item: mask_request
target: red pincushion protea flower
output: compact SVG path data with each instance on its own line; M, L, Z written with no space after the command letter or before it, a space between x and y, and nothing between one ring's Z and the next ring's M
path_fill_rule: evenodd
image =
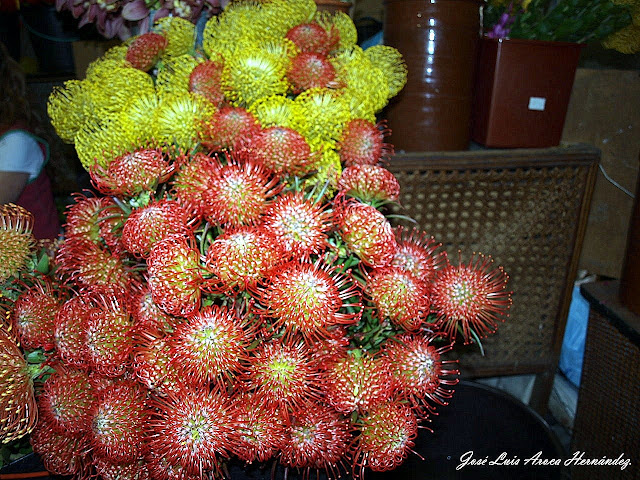
M396 253L392 261L392 266L404 269L424 282L429 283L433 280L437 272L446 263L447 257L444 251L437 253L442 244L436 242L433 237L427 236L424 232L420 232L416 229L408 230L400 226L395 229L395 233L398 246Z
M293 58L287 74L288 79L292 85L294 94L298 94L305 90L312 88L321 88L331 86L335 79L336 75L335 69L326 56L315 52L306 52L302 51Z
M339 148L339 152L341 160L346 166L361 165L374 165L378 163L383 159L388 158L393 155L393 147L389 144L384 143L384 137L391 133L382 122L376 125L367 120L361 118L357 118L350 121L343 130Z
M142 453L141 448L144 440L147 416L147 395L143 388L133 381L123 380L105 388L101 393L97 403L92 412L91 435L94 454L110 462L119 463L126 463L135 461L141 457Z
M214 173L220 165L215 159L201 153L196 153L191 160L182 163L179 169L173 179L173 194L182 205L195 215L202 217L205 211L205 205L204 193L207 191L210 180Z
M317 158L317 154L313 154L307 140L297 131L287 127L279 126L272 126L261 131L251 138L247 138L240 150L240 155L250 158L267 169L278 174L301 175L307 174Z
M264 287L258 289L257 296L263 307L260 313L272 319L274 328L284 328L286 337L300 334L306 339L320 338L329 336L329 329L335 325L347 325L357 323L360 317L361 306L360 294L351 278L338 272L338 268L329 266L318 260L315 264L292 262L281 266L278 271L268 278ZM340 310L346 307L354 307L358 313L349 313Z
M41 348L51 351L54 347L54 324L55 316L61 305L58 294L49 280L38 280L34 285L21 293L13 306L11 320L24 348L29 349Z
M459 372L455 369L448 368L449 365L457 364L457 361L448 361L443 359L443 355L452 349L452 345L448 344L441 347L434 346L432 342L438 337L422 335L402 335L385 343L381 357L388 364L397 389L402 397L410 399L415 405L425 399L433 403L426 406L433 410L433 404L439 405L446 405L448 400L452 397L453 391L450 387L458 383L457 376Z
M87 197L83 195L76 194L74 198L76 202L68 207L66 214L65 237L68 239L72 237L81 237L96 243L100 243L101 237L100 227L99 223L102 210L112 203L108 197Z
M338 222L341 236L349 251L358 256L364 264L373 267L383 267L390 264L398 248L392 228L385 216L374 207L353 201L346 201L341 206L338 201Z
M285 430L284 419L279 413L258 400L254 394L244 393L235 397L234 402L237 411L239 427L237 434L237 444L232 452L242 460L249 463L256 461L265 462L274 456L281 447L285 440Z
M190 230L190 214L181 204L174 200L161 199L152 202L144 207L134 209L125 222L122 233L123 246L131 253L137 256L147 257L153 245L159 241L173 234L187 234Z
M135 196L143 192L153 192L158 184L163 183L172 175L174 168L160 148L141 148L116 157L105 167L96 162L89 171L92 182L97 189L105 195L126 196Z
M31 372L21 350L4 329L0 327L0 384L3 388L0 392L0 437L3 443L7 443L20 438L32 431L37 422L37 408Z
M282 189L277 178L270 175L261 167L251 162L239 163L232 159L225 165L220 165L209 179L208 188L204 193L203 199L205 203L204 212L206 219L212 223L230 226L237 226L254 224L269 204L271 198L276 196Z
M181 377L200 384L216 381L222 385L224 377L229 377L239 371L241 367L241 363L247 359L245 352L253 340L253 336L246 327L244 321L240 319L235 311L227 307L214 305L205 307L187 318L186 322L178 326L167 342L170 354L173 359L173 366Z
M79 479L90 479L90 469L91 465L90 454L91 448L86 435L72 435L56 432L45 419L40 418L36 427L31 434L30 439L34 452L40 456L46 469L53 474L66 476L71 475Z
M399 183L395 176L387 169L374 165L365 165L353 165L344 169L338 183L338 188L344 191L349 195L354 196L365 202L380 201L397 201L399 197L400 187Z
M132 336L133 326L131 317L126 309L124 299L119 295L100 291L92 294L95 307L91 310L86 330L87 360L92 369L101 374L107 376L115 377L123 374L129 365L129 357L133 347L133 340Z
M257 227L244 227L229 231L218 237L209 247L206 257L206 266L208 270L215 274L219 283L218 289L222 291L229 291L237 288L242 290L253 287L263 278L271 274L280 263L284 261L282 247L274 236Z
M92 385L86 372L81 371L58 364L55 372L46 380L43 390L38 399L39 414L47 419L47 423L55 430L61 433L67 433L76 434L87 431L91 423L92 413L96 400Z
M244 108L227 106L214 113L212 117L204 122L199 132L200 140L205 147L214 151L220 151L226 149L234 149L238 146L238 142L244 139L251 139L260 132L260 126L255 116Z
M225 98L221 88L220 82L223 65L223 61L207 60L197 65L192 71L189 77L189 91L205 98L217 107L221 106L224 102Z
M91 301L87 299L85 295L81 294L66 301L56 313L54 324L54 339L56 351L59 357L68 365L83 368L88 368L87 333L87 326L89 322L90 314L92 308Z
M353 411L366 412L375 405L390 398L392 390L391 376L387 364L363 351L359 351L356 353L346 354L337 358L325 365L322 380L322 388L326 395L326 401L338 411L350 415Z
M306 259L325 250L328 246L327 234L331 230L333 217L331 212L327 211L325 206L304 198L303 192L288 192L279 196L264 213L263 228L274 235L288 252L292 254L294 258Z
M279 407L282 414L287 418L291 413L299 411L307 401L316 399L320 396L319 383L319 372L308 350L302 343L272 341L268 343L263 343L254 355L248 368L244 375L244 379L249 389L255 392L257 400L273 407Z
M369 275L365 289L365 294L375 306L381 321L387 318L397 325L406 330L412 331L420 328L430 311L429 286L403 269L392 267L385 267L378 269L374 269Z
M119 205L114 202L109 202L100 212L98 217L100 237L112 253L119 255L124 252L124 248L122 244L122 228L126 219L125 213Z
M127 309L131 313L136 331L149 332L153 334L158 333L163 334L172 331L180 322L180 320L168 314L157 305L147 284L143 284L138 291L131 291L127 299Z
M166 48L168 41L164 36L153 32L147 32L135 38L128 47L125 58L133 67L146 72L153 67Z
M108 461L102 458L96 457L93 463L97 473L102 480L150 480L152 479L144 459L126 463L116 463Z
M350 343L350 337L348 336L346 328L338 326L329 330L329 336L325 338L321 338L310 344L310 348L314 353L314 359L321 365L325 365L333 363L347 354Z
M81 288L88 288L96 286L111 286L125 289L133 277L128 271L120 257L111 253L99 245L81 236L73 236L64 240L57 253L56 260L61 273L68 276L70 282Z
M408 405L394 401L375 404L366 416L362 417L359 421L360 432L355 456L354 469L354 477L363 478L364 468L368 467L375 471L386 471L394 469L402 463L414 445L414 439L417 435L417 419Z
M35 244L34 238L32 234L34 218L32 214L22 207L12 204L0 205L0 244L2 247L0 250L0 283L15 275L24 267Z
M300 24L292 28L287 32L286 37L290 40L303 52L315 52L327 55L336 47L340 39L339 34L335 28L328 32L316 22L305 23Z
M461 263L457 266L449 264L438 272L432 286L432 307L437 315L437 325L454 341L460 329L465 345L472 341L472 331L480 337L484 337L496 330L498 320L503 321L511 304L511 292L506 291L508 276L501 267L493 268L493 259L480 254L471 258L467 264Z
M157 337L152 334L144 332L138 332L136 335L136 344L132 352L133 362L133 370L137 379L147 388L157 394L163 396L170 392L178 391L184 384L184 379L174 367L171 362L171 358L167 353L169 348L167 337ZM205 385L197 385L201 388L206 388Z
M154 245L147 260L148 270L148 283L154 301L166 312L172 315L187 315L198 309L200 304L201 288L203 282L199 260L201 255L192 245L196 242L193 238L180 235L172 235Z
M170 463L166 458L154 451L152 451L148 448L145 448L145 456L146 464L152 479L157 480L202 480L202 476L197 473L191 473L179 463Z
M281 463L290 467L311 469L312 468L326 470L330 478L339 478L339 466L348 453L352 439L351 432L352 428L349 421L343 418L334 410L326 406L315 404L310 404L292 419L288 428L286 440L282 447Z
M227 395L217 391L184 389L177 394L170 393L166 398L157 398L152 403L154 414L146 426L152 430L148 438L148 447L152 454L164 459L170 465L180 465L190 474L203 478L204 472L218 469L217 455L228 457L228 452L234 449L236 433L240 427L232 401Z

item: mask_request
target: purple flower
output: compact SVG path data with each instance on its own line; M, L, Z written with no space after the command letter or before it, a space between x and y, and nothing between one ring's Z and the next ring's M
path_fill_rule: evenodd
M512 6L511 4L509 10L501 15L500 19L486 35L490 38L496 38L498 39L507 37L510 31L510 26L515 21L515 17L512 12Z

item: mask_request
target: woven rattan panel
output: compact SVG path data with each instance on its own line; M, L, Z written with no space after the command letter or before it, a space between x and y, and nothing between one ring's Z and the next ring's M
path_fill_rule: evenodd
M623 453L625 458L631 459L631 464L622 471L620 467L586 466L572 466L572 476L573 480L618 479L640 479L640 467L638 463L640 451L640 347L611 323L611 319L594 310L592 306L589 320L576 418L574 424L572 451L584 451L584 458L607 458L616 459ZM605 299L600 299L606 303L612 303Z
M483 358L475 347L461 350L461 368L469 375L478 376L517 373L539 373L548 370L556 343L557 321L566 299L568 280L571 269L575 270L577 233L586 220L583 204L588 200L591 186L590 175L593 163L558 158L553 162L542 162L529 156L491 159L484 152L479 162L468 154L462 158L448 157L434 162L428 156L404 162L402 157L393 159L390 167L401 184L401 208L396 207L394 213L406 215L416 220L420 228L440 241L453 260L457 262L458 250L466 260L474 251L489 254L510 274L509 288L513 290L513 304L508 322L501 325L497 334L483 341L486 353Z

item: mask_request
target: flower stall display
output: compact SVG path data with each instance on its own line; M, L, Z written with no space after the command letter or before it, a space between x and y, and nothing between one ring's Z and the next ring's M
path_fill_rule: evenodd
M129 479L198 479L224 475L228 459L251 463L274 462L286 470L325 471L331 477L394 469L409 455L420 424L452 397L457 374L455 363L444 358L455 342L472 343L494 331L511 306L506 273L487 257L475 254L468 262L449 259L435 239L422 232L392 226L384 205L398 200L399 184L383 164L393 153L384 123L376 123L376 115L405 84L406 70L399 52L389 47L358 48L354 24L346 14L318 12L313 0L275 0L267 2L234 2L205 26L202 44L195 44L194 25L178 17L164 17L148 32L112 49L88 68L86 79L68 81L49 98L49 114L60 137L73 143L99 194L80 193L68 209L64 237L49 256L30 257L29 214L18 210L1 211L2 268L7 316L1 339L0 380L16 394L0 396L2 442L27 434L49 472L78 478Z

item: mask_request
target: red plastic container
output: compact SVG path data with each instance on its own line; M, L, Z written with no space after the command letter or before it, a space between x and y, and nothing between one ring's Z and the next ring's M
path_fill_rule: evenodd
M559 145L582 44L513 39L490 39L485 37L481 39L476 75L472 116L472 140L488 147L507 148L530 147L549 147Z

